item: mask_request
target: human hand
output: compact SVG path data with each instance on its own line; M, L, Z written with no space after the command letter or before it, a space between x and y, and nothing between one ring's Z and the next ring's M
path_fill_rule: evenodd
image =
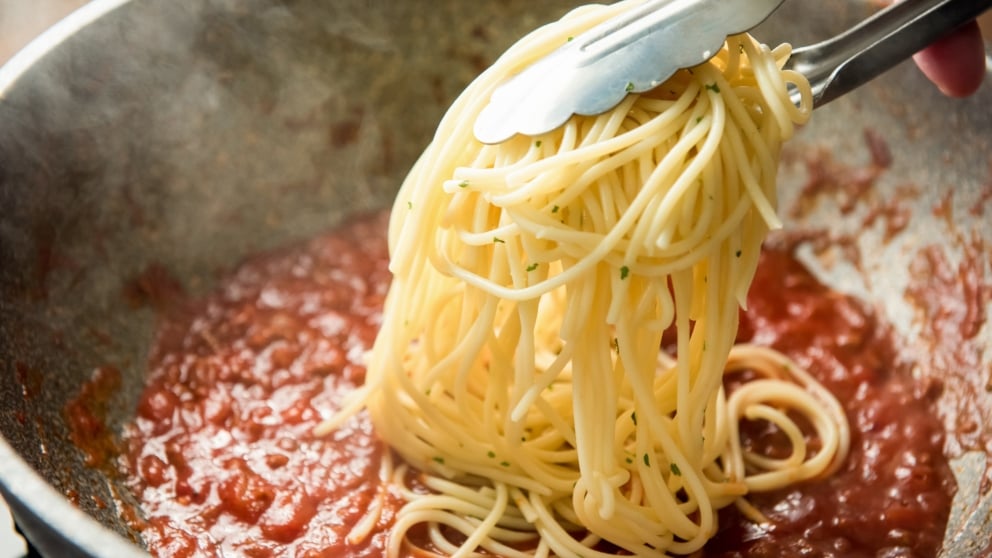
M934 43L914 56L914 61L926 76L946 95L953 97L965 97L975 92L981 84L986 70L984 47L981 31L976 22L971 22Z

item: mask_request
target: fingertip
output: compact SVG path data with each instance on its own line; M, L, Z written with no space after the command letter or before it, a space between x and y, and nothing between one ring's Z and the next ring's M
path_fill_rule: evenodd
M914 60L923 73L947 96L959 98L971 95L981 86L986 70L986 64L983 41L980 29L976 22L971 22L939 40L914 56Z

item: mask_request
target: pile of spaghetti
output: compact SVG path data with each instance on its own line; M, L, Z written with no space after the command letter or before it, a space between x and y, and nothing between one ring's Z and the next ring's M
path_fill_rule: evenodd
M846 455L849 439L847 422L836 399L798 367L773 350L734 344L739 318L767 230L777 227L775 183L780 146L811 113L811 93L804 77L782 68L791 51L787 44L771 51L745 34L730 37L713 60L680 72L652 92L631 95L605 115L572 117L562 128L539 137L517 136L498 145L482 145L471 134L476 117L499 82L578 33L634 5L586 6L522 39L465 90L440 123L436 136L408 176L392 210L389 235L393 281L386 303L381 331L370 356L366 383L321 430L328 433L354 412L367 409L380 436L403 458L389 474L408 501L396 518L389 549L393 557L409 550L411 530L418 529L435 551L459 556L484 551L506 556L598 556L626 552L641 556L693 553L717 532L717 510L734 503L758 522L762 515L745 500L747 495L830 474ZM759 455L741 444L740 426L743 420L767 421L790 441L790 456ZM747 369L749 380L730 391L723 386L726 374ZM662 335L674 327L676 358L662 351ZM419 490L408 486L410 465L421 471ZM789 100L791 88L802 93L798 107Z

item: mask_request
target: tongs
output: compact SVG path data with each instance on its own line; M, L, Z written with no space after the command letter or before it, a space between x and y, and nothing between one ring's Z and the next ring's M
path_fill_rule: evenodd
M475 137L484 143L497 144L519 133L533 137L554 130L574 114L596 115L615 107L627 94L648 91L666 80L678 70L700 64L716 54L728 36L749 30L764 21L784 0L647 0L643 5L608 20L579 35L500 85L474 124ZM801 73L811 82L814 108L822 106L878 76L952 30L968 22L992 6L992 0L907 0L891 5L835 37L794 50L787 66Z

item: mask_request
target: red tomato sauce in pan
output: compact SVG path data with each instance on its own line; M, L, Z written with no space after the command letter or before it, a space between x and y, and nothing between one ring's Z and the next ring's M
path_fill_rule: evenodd
M165 312L151 353L147 385L125 437L125 473L144 514L139 526L149 550L156 556L197 557L229 556L363 557L382 556L389 528L402 502L378 477L379 463L386 450L363 412L328 437L315 437L311 430L340 404L342 397L364 381L363 354L373 344L388 283L385 214L360 219L300 245L260 255L244 263L204 300L178 302ZM932 556L938 552L948 518L955 483L942 452L943 429L931 409L936 388L913 380L888 329L862 303L823 287L786 249L767 248L764 252L738 339L775 347L808 368L844 404L853 432L851 455L838 473L828 479L750 498L771 521L757 526L728 509L721 514L721 529L704 551L705 556L806 556L885 557ZM386 506L370 537L351 542L347 535L376 495L385 493ZM746 443L774 447L776 434L749 424Z

